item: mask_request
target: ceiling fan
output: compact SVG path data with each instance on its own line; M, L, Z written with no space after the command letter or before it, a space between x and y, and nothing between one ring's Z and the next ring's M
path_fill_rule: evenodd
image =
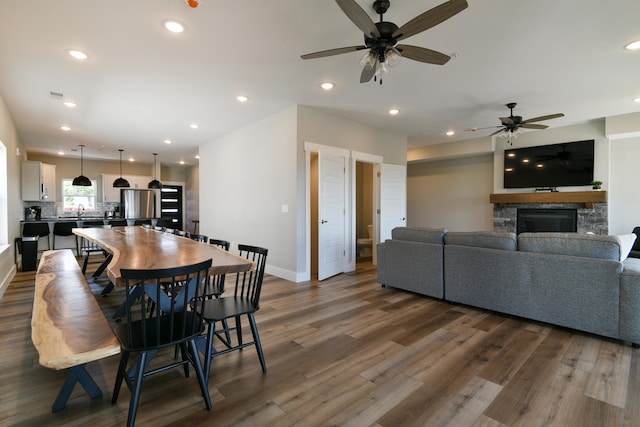
M390 6L390 0L375 0L372 7L380 17L380 21L375 24L367 13L353 0L335 0L338 5L352 22L364 33L364 45L351 46L333 49L302 55L301 59L313 59L368 49L368 53L361 60L362 70L360 82L364 83L369 81L373 78L382 84L382 75L388 73L388 67L396 66L402 57L426 63L443 65L451 58L447 55L433 50L410 45L396 44L401 40L422 32L450 18L468 7L467 0L450 0L414 18L400 27L393 23L385 21L383 16Z
M501 117L499 118L502 124L499 126L493 126L481 128L471 128L465 130L474 132L481 129L500 128L489 136L496 135L507 138L507 141L511 144L513 139L517 138L521 128L536 129L545 129L549 127L546 125L535 123L533 123L557 118L564 117L564 113L559 113L536 117L534 118L523 120L521 116L513 116L513 109L516 107L517 103L514 102L504 105L510 109L510 117Z

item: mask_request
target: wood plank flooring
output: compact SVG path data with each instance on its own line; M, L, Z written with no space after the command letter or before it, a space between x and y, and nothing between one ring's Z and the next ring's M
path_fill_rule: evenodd
M174 370L145 379L137 420L138 426L475 426L640 426L640 350L611 340L525 320L448 303L377 285L375 268L368 264L358 264L358 272L340 275L325 281L294 284L268 275L265 280L261 306L257 319L269 371L263 375L254 348L214 358L209 386L214 410L206 412L194 375L185 380L181 370ZM89 365L88 369L103 391L103 397L92 400L77 386L65 410L52 415L50 409L66 374L41 367L29 335L34 279L34 273L18 273L0 303L0 426L116 426L125 424L130 393L124 387L117 404L109 403L118 360L117 355ZM101 281L91 285L104 312L110 317L124 297L119 289L107 297L100 297ZM172 350L157 359L172 357Z

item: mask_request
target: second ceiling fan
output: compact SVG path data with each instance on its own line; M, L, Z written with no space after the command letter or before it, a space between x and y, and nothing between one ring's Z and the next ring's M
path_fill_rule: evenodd
M396 44L401 40L422 32L450 18L468 7L467 0L450 0L416 17L400 27L393 23L385 21L383 16L390 6L390 0L374 0L373 8L380 17L380 21L375 24L367 13L353 0L336 0L336 2L347 16L364 34L364 45L359 45L326 50L308 54L302 55L302 59L313 59L368 49L370 51L361 59L362 70L360 82L364 83L369 81L373 78L382 82L382 75L388 73L388 67L396 65L402 57L426 63L444 65L451 57L447 55L433 50L410 45Z
M489 135L491 136L496 135L507 138L507 141L511 144L513 139L517 137L520 132L520 128L537 129L545 129L549 126L534 122L544 121L557 118L564 117L564 113L558 113L541 116L523 120L522 116L514 116L513 111L517 104L518 103L512 102L505 105L506 107L510 109L510 117L500 117L501 125L481 128L474 128L466 129L466 131L476 132L478 130L485 129L498 128L498 130Z

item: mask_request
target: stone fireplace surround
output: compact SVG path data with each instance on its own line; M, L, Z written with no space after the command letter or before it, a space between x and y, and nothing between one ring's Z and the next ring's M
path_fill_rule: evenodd
M577 209L577 232L608 235L608 208L606 191L586 191L584 192L552 192L510 193L490 194L490 202L494 204L493 213L493 225L494 231L503 232L516 232L517 224L517 208L553 209Z

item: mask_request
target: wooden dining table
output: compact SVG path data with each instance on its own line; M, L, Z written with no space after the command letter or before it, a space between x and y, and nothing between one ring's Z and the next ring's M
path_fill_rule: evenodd
M210 270L211 275L227 274L248 271L255 268L255 264L249 260L210 244L192 240L186 237L145 228L141 226L127 226L108 228L74 228L73 233L88 240L108 252L111 258L106 268L107 276L116 287L124 286L120 273L121 269L156 269L169 268L193 264L212 259L212 266Z
M121 269L158 269L178 267L193 264L212 259L211 275L231 274L251 270L256 267L254 262L224 250L208 243L195 241L189 238L140 226L127 226L107 228L75 228L71 231L77 235L104 249L109 255L105 261L106 272L112 284L103 290L103 295L109 294L114 287L125 287L121 273ZM138 287L134 287L123 303L113 316L114 320L124 317L127 304L132 302L140 296L142 289Z

